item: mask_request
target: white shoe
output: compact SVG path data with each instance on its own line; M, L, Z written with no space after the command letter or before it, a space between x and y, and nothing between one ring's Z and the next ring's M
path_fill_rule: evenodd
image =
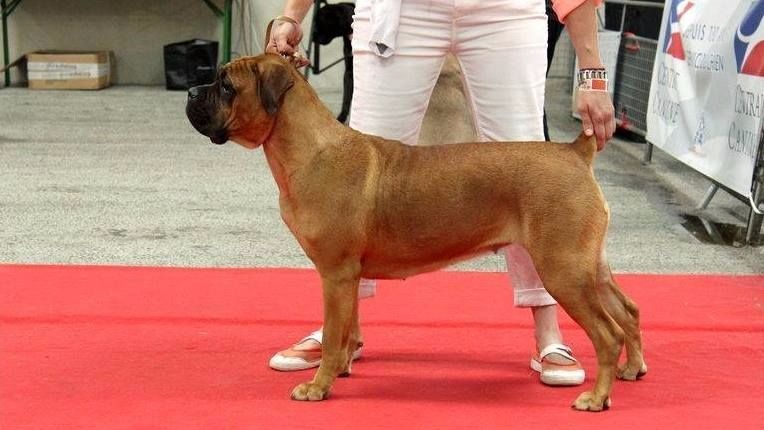
M275 354L269 361L269 367L275 370L282 371L296 371L314 368L319 366L321 361L322 351L321 347L322 341L322 329L311 333L293 345L289 348ZM308 341L312 341L317 345L313 348L309 349L296 349L294 348ZM361 346L353 352L352 360L355 360L361 357Z
M531 358L530 365L531 369L539 373L541 382L547 385L556 386L572 386L581 385L585 379L585 372L578 361L573 356L572 350L568 346L556 343L547 346ZM557 354L573 362L569 364L557 364L544 359L551 354Z

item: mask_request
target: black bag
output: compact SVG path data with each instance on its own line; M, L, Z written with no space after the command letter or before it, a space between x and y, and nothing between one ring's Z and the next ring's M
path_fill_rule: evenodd
M319 9L316 14L314 23L313 32L314 40L323 45L330 43L334 38L347 36L352 34L352 24L355 5L352 3L344 3L330 4L325 0L321 0Z
M219 42L199 39L193 39L188 41L178 42L164 46L164 58L166 85L167 90L185 90L197 85L208 84L214 81L217 69L218 47Z
M340 59L321 70L320 65L320 45L329 44L334 38L341 37L343 41L343 56L345 67L343 79L343 99L341 111L337 118L341 122L345 122L349 114L353 90L353 71L351 38L352 32L352 24L355 5L347 2L334 4L330 4L325 0L320 0L318 9L314 16L312 32L313 50L313 57L311 70L314 74L318 74L338 63Z

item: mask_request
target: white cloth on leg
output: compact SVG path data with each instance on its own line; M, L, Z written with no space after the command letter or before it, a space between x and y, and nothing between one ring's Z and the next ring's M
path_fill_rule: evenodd
M376 295L376 281L372 279L368 279L362 278L359 284L359 290L358 299L364 299L372 297Z
M370 50L380 57L389 57L395 53L397 34L400 16L401 0L371 0L370 26L371 30L368 42Z
M533 262L525 248L520 245L513 244L505 248L505 259L508 269L513 287L514 297L514 304L518 307L532 307L552 305L556 304L556 302L543 286L543 284L536 271Z

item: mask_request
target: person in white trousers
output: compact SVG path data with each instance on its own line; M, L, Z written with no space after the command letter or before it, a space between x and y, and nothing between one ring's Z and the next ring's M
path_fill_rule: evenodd
M543 140L543 111L546 67L547 23L544 0L357 0L353 22L353 52L354 86L349 126L362 132L416 144L428 102L446 55L451 52L460 63L466 92L478 136L482 141ZM556 302L545 290L524 247L513 245L506 248L506 261L514 290L515 306L531 308L535 326L536 351L531 357L531 368L539 372L541 381L549 385L578 385L584 382L584 371L568 346L564 345L557 318ZM596 70L600 79L604 70L598 51L595 9L602 0L555 0L554 7L560 20L566 24L582 69ZM597 137L600 150L615 130L612 103L606 91L591 91L591 82L580 82L577 109L581 115L584 132ZM282 19L276 19L265 51L291 55L297 51L302 37L301 23L313 3L311 0L286 0ZM320 365L322 333L319 329L271 358L270 367L283 371L308 369ZM361 279L359 298L372 297L375 292L375 281Z

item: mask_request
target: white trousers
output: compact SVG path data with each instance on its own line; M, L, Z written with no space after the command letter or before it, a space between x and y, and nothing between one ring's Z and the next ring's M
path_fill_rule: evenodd
M350 127L365 133L403 141L407 144L416 144L425 112L446 55L453 52L461 66L464 86L479 138L484 141L527 140L543 140L543 108L546 65L547 23L544 0L402 0L395 53L386 59L375 54L369 48L371 0L358 0L355 8L353 42L354 90L350 116ZM514 290L516 306L540 306L554 304L554 300L545 290L525 249L513 244L504 251ZM374 295L375 281L363 279L358 293L362 298Z

